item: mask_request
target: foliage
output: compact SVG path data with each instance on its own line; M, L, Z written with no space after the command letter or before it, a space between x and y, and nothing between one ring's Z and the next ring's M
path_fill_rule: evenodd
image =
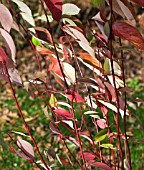
M127 93L131 92L130 88L126 87L124 64L124 53L121 38L126 40L140 50L144 50L144 39L136 27L136 16L133 5L127 1L114 1L110 0L96 1L91 1L100 11L87 22L87 28L85 32L83 23L73 16L79 14L80 8L75 5L70 3L62 4L62 0L40 0L41 7L45 17L47 27L37 26L31 12L30 8L23 2L19 0L7 1L8 8L4 4L0 4L0 19L1 25L0 32L3 39L3 44L0 48L0 78L4 80L9 84L12 95L23 124L22 128L15 129L7 133L8 137L12 140L9 148L10 152L24 159L28 162L36 169L55 169L59 168L72 169L103 169L107 170L118 169L132 169L130 153L132 149L131 146L131 134L128 133L127 128L131 115L127 99ZM39 104L43 106L44 127L48 132L44 132L44 136L50 134L50 139L47 141L52 145L52 140L56 140L53 146L43 144L44 150L44 155L37 142L38 135L34 132L38 128L41 133L41 125L38 124L31 125L27 119L22 108L21 100L16 96L14 83L19 87L25 89L34 100L38 100ZM10 33L11 29L15 29L23 38L26 37L35 54L38 67L35 68L33 78L22 81L15 66L16 47L13 39ZM52 33L52 24L58 21L62 33L56 41ZM114 49L116 43L120 46L119 57L115 57ZM33 108L32 113L29 108L28 112L31 113L32 119L39 117L42 113L37 116ZM48 8L54 20L50 23L47 13ZM12 5L16 4L20 10L17 15ZM133 1L138 5L143 6L142 1ZM19 22L18 14L24 19L23 23ZM2 148L7 150L3 139L2 141ZM109 10L107 16L104 6ZM25 32L23 35L21 28ZM143 102L137 99L135 101ZM94 28L91 26L95 24ZM132 84L129 85L133 88Z

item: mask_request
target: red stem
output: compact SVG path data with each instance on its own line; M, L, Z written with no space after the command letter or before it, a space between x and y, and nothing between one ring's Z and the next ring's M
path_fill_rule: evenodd
M42 162L45 166L47 169L48 170L49 170L49 169L46 163L45 162L45 161L40 152L36 142L30 131L30 130L26 122L22 112L21 110L15 94L12 84L10 78L7 67L5 62L4 61L3 65L6 73L8 77L8 80L12 94L16 105L22 119L24 125L33 143L36 148L37 151L40 158Z
M110 18L110 32L109 36L110 48L110 58L112 73L113 82L116 96L117 106L117 119L116 124L117 132L118 144L120 152L121 160L122 164L121 165L123 170L124 168L124 163L123 154L121 142L120 135L120 115L119 108L120 108L119 104L118 91L117 93L115 78L114 73L113 58L113 50L112 46L113 48L112 39L113 36L112 31L112 21L113 23L112 19L113 20L112 16L113 16L112 1L113 0L109 0L110 8L111 17Z

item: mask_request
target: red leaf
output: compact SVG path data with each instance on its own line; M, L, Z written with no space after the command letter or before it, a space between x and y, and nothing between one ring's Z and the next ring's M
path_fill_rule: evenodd
M7 61L7 57L5 52L1 46L0 49L0 62L6 62Z
M48 8L52 14L52 16L58 23L60 19L61 19L62 13L62 0L44 0Z
M36 50L42 55L46 55L53 54L53 52L46 48L43 48L39 46L36 46Z
M107 82L104 82L105 85L107 89L110 93L112 98L112 102L116 102L116 95L115 90L113 86Z
M68 160L65 158L59 158L60 162L63 166L64 167L66 168L68 165Z
M85 100L80 96L81 95L71 90L68 91L70 92L66 92L66 97L72 102L77 102L78 103L85 102Z
M127 40L137 47L138 48L142 50L144 50L144 39L137 29L131 25L129 25L129 24L125 22L119 21L120 22L115 22L113 26L113 30L115 35L121 38L123 38Z
M57 59L53 57L50 56L49 58L51 62L50 66L49 67L50 70L61 77L63 77L62 72L61 72L59 64ZM63 69L63 65L61 61L61 63Z
M62 108L60 108L55 110L54 109L54 113L65 118L72 118L73 117L71 113L66 110Z
M92 163L91 165L97 168L100 168L102 170L112 170L112 168L111 168L107 165L105 163L99 162L94 162L96 163Z
M11 28L13 23L13 19L10 12L9 11L4 5L0 3L0 20L1 24L3 27L3 28L9 32Z
M141 7L144 6L144 0L130 0L132 1L141 6Z
M90 161L94 160L96 157L96 156L88 152L83 152L83 153L85 160ZM78 156L81 157L82 155L81 151L80 153L79 151Z

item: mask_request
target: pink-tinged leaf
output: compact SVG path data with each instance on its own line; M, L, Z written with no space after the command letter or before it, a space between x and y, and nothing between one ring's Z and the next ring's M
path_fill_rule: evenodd
M0 62L6 62L7 60L7 56L5 52L1 46L0 49Z
M13 40L10 34L3 29L0 28L0 31L3 38L5 42L5 46L8 54L12 59L15 63L16 48Z
M63 27L63 31L64 31L68 34L72 36L79 44L81 47L82 48L86 51L93 57L95 57L95 53L94 50L90 45L86 37L83 32L84 31L79 28L80 27L67 25Z
M50 122L49 126L52 132L56 134L58 134L62 136L62 135L61 131L57 129L57 128L53 126L52 122Z
M112 101L112 102L116 102L116 96L115 89L112 85L107 82L104 82L105 85L107 90L108 90L111 95Z
M11 81L18 85L18 86L22 86L22 82L20 76L19 77L18 72L15 68L13 62L9 59L7 59L6 64L8 71ZM6 72L4 68L4 66L0 61L0 79L2 79L8 82L8 74L7 76Z
M106 126L107 128L106 123L104 119L100 119L98 120L97 121L97 125L102 129L106 128Z
M14 148L14 153L18 155L18 156L27 160L30 162L33 162L33 160L28 156L24 153L16 150Z
M78 103L85 102L85 101L81 96L81 95L76 92L72 91L73 90L69 90L68 93L66 90L66 97L72 102L77 102Z
M96 157L96 156L88 152L83 152L84 157L86 161L93 161ZM81 151L80 153L79 151L78 156L81 157L82 155Z
M144 0L130 0L137 4L141 6L142 7L144 7Z
M13 19L10 12L9 11L4 5L0 3L0 20L1 24L5 30L7 30L9 33L12 26L13 22Z
M144 50L144 39L137 29L131 25L129 25L129 24L125 22L119 21L120 22L115 22L113 26L113 31L115 35L119 37L127 40L137 47L138 48L142 50Z
M62 0L44 0L48 8L52 14L52 16L58 23L60 21L62 14Z
M78 142L77 140L76 142L76 139L72 137L68 137L68 140L74 144L79 147L80 146Z
M62 117L67 118L69 119L70 117L70 119L73 118L73 115L69 112L66 110L62 108L60 108L55 110L54 109L54 113Z
M96 163L92 163L91 166L98 168L100 168L102 170L114 170L107 165L107 164L100 162L94 162Z
M23 153L27 156L32 160L34 160L34 156L35 158L34 153L34 149L32 145L28 142L24 140L19 140L18 139L17 144Z
M124 3L118 0L116 0L122 11L124 15L132 24L132 25L136 25L136 22L134 16L134 10L133 6L129 5L130 4L125 1Z
M97 24L98 27L102 34L105 38L107 41L108 38L106 34L105 33L104 28L104 24L105 22L101 15L101 12L99 12L91 19L94 19L96 24Z

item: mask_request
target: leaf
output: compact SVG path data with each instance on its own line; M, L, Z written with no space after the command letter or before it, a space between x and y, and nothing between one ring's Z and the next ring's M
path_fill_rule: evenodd
M68 120L62 120L62 122L66 123L68 125L73 129L74 129L74 126L72 121Z
M20 13L25 21L27 21L30 25L35 26L35 23L30 9L27 5L19 0L12 0L13 2L17 4L21 12Z
M10 147L10 151L16 154L22 158L23 158L31 162L33 162L33 160L23 152L22 152L15 150L11 145Z
M58 134L62 136L62 135L61 131L54 127L51 121L49 125L49 126L52 132L56 134Z
M111 95L112 99L112 102L116 102L116 98L117 100L116 95L115 88L110 84L108 82L104 82L104 86L105 85L107 90L108 90Z
M98 126L102 129L106 128L106 121L104 119L100 119L96 121Z
M61 72L59 64L57 59L51 56L49 56L49 61L50 59L51 63L49 67L49 70L61 77L63 77L62 72ZM61 63L60 61L62 68L64 68L62 61Z
M67 18L63 18L63 23L66 24L68 23L69 24L72 26L76 26L75 22L71 19Z
M85 160L90 161L95 159L97 157L93 154L88 152L83 152L83 153ZM80 151L78 154L79 157L82 157L82 153Z
M96 134L95 139L98 143L99 142L105 139L107 135L108 128L106 128L100 131Z
M102 71L102 66L100 62L95 58L93 57L88 53L79 53L80 58L84 60L83 61L89 64L95 68L96 68Z
M137 29L131 25L128 24L128 23L121 21L117 22L115 22L113 26L113 31L115 35L119 37L127 40L137 47L138 48L142 50L144 50L144 39Z
M102 100L97 100L105 106L117 113L118 111L116 106L111 104L111 103L106 102ZM119 111L123 119L124 113L125 112L121 109L119 109ZM126 115L129 115L128 111L127 113L126 111Z
M53 43L51 34L50 33L46 28L40 27L34 27L36 33L38 38L41 40L45 41L47 43Z
M16 48L13 40L10 34L3 29L0 28L0 31L3 38L5 42L5 46L8 54L12 59L15 63Z
M107 148L114 149L113 145L108 143L109 144L101 144L100 147Z
M107 164L100 162L94 162L96 163L92 163L91 166L98 168L100 168L102 170L114 170L107 165Z
M106 74L110 74L110 67L109 60L110 59L106 58L104 64L104 73Z
M7 8L8 7L6 7L2 4L0 2L0 22L2 26L6 31L10 32L11 26L12 28L13 20L12 15L11 14Z
M0 49L0 62L6 62L7 60L7 56L5 52L1 46Z
M50 55L54 53L48 49L43 47L37 46L36 49L41 55L49 55L50 53Z
M76 5L69 3L65 3L67 4L62 5L62 15L77 15L79 13L80 9L80 7L79 9Z
M41 44L41 42L36 38L34 37L36 36L32 36L32 42L34 45L35 46L40 46Z
M74 84L76 80L76 73L74 68L69 64L65 62L63 62L64 70L63 69L65 76L66 74L66 76L70 81L73 85Z
M141 6L142 7L144 7L144 0L130 0L137 4Z
M102 10L103 8L104 10L105 4L105 0L91 0L91 1L96 8L97 6L97 8Z
M79 28L79 27L67 25L63 27L63 31L64 31L68 34L72 36L79 44L82 48L86 51L93 57L95 57L95 53L94 50L90 45L88 41L83 32L84 31Z
M54 112L56 114L62 117L70 119L73 118L72 112L71 114L69 111L68 111L62 108L57 108L59 109L55 109Z
M97 109L97 106L92 97L91 96L91 100L88 96L87 101L88 106L92 108L93 109Z
M57 104L60 105L65 106L71 109L73 107L71 105L67 103L62 101L58 101Z
M124 14L124 16L133 24L131 25L136 25L136 22L134 16L133 17L134 11L134 7L133 9L131 4L130 6L128 2L127 4L127 0L126 3L124 0L124 3L118 0L116 0L121 9Z
M55 94L51 94L50 98L49 103L51 107L57 107L57 100L54 95Z
M42 21L47 22L47 18L46 18L45 14L42 15L37 17L37 20L41 20ZM47 15L49 22L53 22L53 17L51 15Z
M130 3L124 0L112 0L112 7L114 12L115 12L124 18L126 17L133 25L136 25L136 22L134 16L135 12L134 14L134 9L132 5L130 5ZM107 0L106 1L109 5L109 1Z
M85 138L86 139L92 144L93 142L88 134L84 132L80 132L80 134L79 132L80 136Z
M17 144L19 147L23 152L24 153L32 160L34 160L34 156L35 158L34 153L34 149L32 145L28 142L24 140L19 140L18 139Z
M81 96L81 95L76 92L72 91L73 90L69 90L68 93L66 90L66 97L72 102L77 102L78 103L85 102L85 101Z
M52 16L58 23L60 21L62 14L62 0L44 0L48 8L52 14Z
M9 59L7 59L6 64L8 71L11 81L18 85L18 86L22 86L22 82L20 76L19 77L18 72L14 67L13 62ZM4 67L2 63L0 63L0 79L2 79L8 82L8 76L5 71Z

